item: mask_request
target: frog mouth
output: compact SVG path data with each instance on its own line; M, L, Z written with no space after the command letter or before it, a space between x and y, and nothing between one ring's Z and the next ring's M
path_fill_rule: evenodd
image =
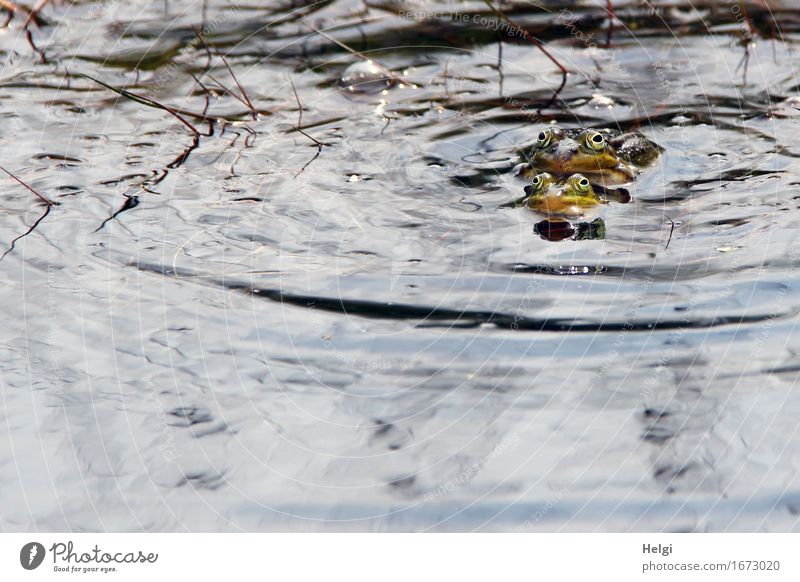
M626 184L633 181L639 175L639 170L623 161L620 161L617 165L611 168L601 168L590 170L584 170L582 173L588 177L593 183L597 182L607 186L612 185L619 185Z
M569 146L559 144L546 155L540 154L534 156L534 162L537 166L557 174L589 173L614 168L624 162L609 156L601 156L591 153L587 153L576 145Z

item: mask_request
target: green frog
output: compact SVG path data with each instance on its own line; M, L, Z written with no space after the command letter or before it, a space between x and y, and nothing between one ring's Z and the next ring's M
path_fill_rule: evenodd
M564 181L559 181L551 173L539 173L533 177L530 185L525 188L526 196L519 201L518 205L525 205L533 210L549 216L571 218L580 218L606 201L597 196L589 179L585 175L575 173Z
M528 177L540 172L546 172L561 177L579 172L589 179L592 185L607 188L630 183L640 174L643 167L649 165L660 155L662 148L639 133L631 132L611 137L610 132L603 132L591 129L581 130L565 130L554 125L541 130L531 153L531 163L524 166L521 171L522 176Z

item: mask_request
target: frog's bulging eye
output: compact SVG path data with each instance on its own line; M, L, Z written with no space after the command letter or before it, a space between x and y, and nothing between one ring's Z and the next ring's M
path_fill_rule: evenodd
M553 183L553 178L551 174L545 172L535 175L531 180L530 190L529 193L536 194L540 194L544 193L549 186Z
M541 131L538 135L536 147L541 148L547 147L552 141L553 137L553 133L551 129L546 129Z
M585 133L583 142L586 148L591 151L600 152L606 148L606 140L602 134L594 130L590 130Z
M576 190L582 193L586 193L591 191L591 184L589 180L584 176L580 174L577 174L572 177L572 183Z

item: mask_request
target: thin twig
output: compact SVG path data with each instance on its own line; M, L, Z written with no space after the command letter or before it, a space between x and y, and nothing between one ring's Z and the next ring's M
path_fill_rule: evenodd
M254 120L257 120L258 116L257 110L256 110L248 96L244 88L240 83L237 78L224 56L217 48L215 51L222 61L226 67L239 90L240 91L245 103L249 108L253 116Z
M497 62L496 69L498 73L498 79L499 99L503 100L504 75L502 66L503 60L503 43L502 34L499 33Z
M740 0L739 4L741 13L747 26L747 31L743 31L741 41L744 48L744 54L742 60L737 67L737 72L744 64L743 77L743 84L746 85L750 58L750 46L757 34L757 32L750 17L744 0Z
M10 0L0 0L0 9L3 9L13 14L18 11L25 10Z
M28 26L24 28L28 43L33 50L39 55L39 59L41 64L48 64L44 49L39 49L34 42L32 32Z
M85 74L81 73L81 75L115 92L122 96L147 106L154 108L163 110L169 113L177 119L188 128L196 135L200 135L200 131L183 117L174 109L153 100L133 93L127 90L116 88L104 82ZM206 116L198 116L204 119Z
M29 24L33 23L39 26L40 24L39 14L50 1L51 0L39 0L38 4L29 12L26 20L23 25L23 28L27 28Z
M609 25L606 42L606 48L610 48L613 34L614 28L615 13L612 0L607 0L607 9L609 20Z
M215 119L207 115L208 105L208 90L195 76L195 81L206 91L206 106L202 114L194 113L175 109L149 98L133 93L127 90L114 87L104 82L85 74L81 75L124 97L146 106L165 111L174 117L192 131L193 136L192 143L186 148L171 162L167 164L166 168L171 169L177 168L184 164L190 155L199 145L201 136L211 136L214 132L214 123ZM138 193L142 192L154 194L158 194L146 186L150 184L155 185L164 179L168 175L168 170L160 170L161 175L156 174L157 180L147 178L139 184L139 189L134 195L126 195L126 199L121 208L116 211L106 218L94 232L102 230L109 222L115 220L121 213L136 207L139 203ZM208 121L209 127L208 133L204 134L182 116L183 115L203 121Z
M511 26L520 31L524 38L535 45L545 56L559 68L563 75L567 75L569 72L544 46L542 42L532 36L523 28L508 17L494 6L490 0L483 0L483 1L495 15Z
M229 95L250 109L252 114L256 114L254 110L252 110L251 105L246 102L243 98L231 90L225 85L220 81L206 71L205 76L212 80L215 83L225 92L225 94Z
M665 246L665 251L667 250L671 242L673 234L675 227L675 223L669 216L665 215L665 218L670 221L671 225L671 227L668 240Z
M749 66L750 54L750 40L743 42L744 53L741 60L737 66L736 71L737 71L743 67L743 75L742 79L743 85L747 86L747 79Z
M749 35L751 39L756 37L757 31L750 17L746 4L744 0L740 0L739 5L744 19L748 27Z
M15 248L16 243L23 238L31 234L38 226L48 215L53 205L46 205L43 214L29 227L27 231L20 235L14 238L11 242L9 247L0 257L1 262L6 256L12 252Z
M306 163L295 175L295 178L305 170L312 162L318 158L321 153L324 144L301 129L300 128L302 124L302 119L303 107L301 103L292 78L290 77L290 82L298 107L298 118L297 125L295 129L303 135L314 142L317 147L317 151L313 158Z
M333 37L309 23L305 24L316 33L322 36L328 40L336 44L351 54L359 58L368 63L372 63L374 61L362 53L350 47L346 44ZM391 80L399 84L414 86L414 84L407 80L401 77L396 75L387 68L380 65L383 73Z
M240 127L250 134L245 138L245 148L251 148L254 143L257 136L257 132L247 126Z
M560 84L558 88L554 92L551 98L544 107L538 110L540 116L541 118L541 109L547 109L551 107L559 96L561 92L564 88L566 84L567 78L567 74L562 74L562 79Z
M8 170L1 166L0 165L0 169L6 174L28 190L48 206L54 206L59 204L51 200L46 197L37 191Z
M96 79L86 74L78 73L82 76L86 77L115 92L147 106L172 112L181 116L188 117L201 122L209 121L209 115L181 108L173 107L162 104L152 99L136 94L124 89L119 89ZM233 116L224 117L218 116L214 116L214 120L219 121L228 121L233 122L240 121L241 117Z
M44 64L48 62L46 58L44 50L38 48L34 42L32 33L30 29L30 24L33 23L38 27L42 25L44 21L39 14L50 0L40 0L34 9L30 9L24 6L17 4L11 0L0 0L0 9L5 10L8 14L7 18L0 28L7 28L17 13L21 13L28 14L21 28L25 33L27 41L35 53L39 55L40 62Z
M215 47L208 44L203 36L201 31L196 30L195 33L209 55L213 51L221 60L227 69L231 77L241 93L241 98L240 98L215 79L206 71L206 74L226 90L227 93L235 97L249 109L252 115L254 120L258 120L258 112L251 101L245 89L239 81L224 55ZM209 62L207 69L209 69L211 63Z
M18 241L32 233L36 228L48 215L52 207L59 204L49 199L37 191L5 168L0 165L0 169L6 174L33 194L45 204L45 210L41 216L37 219L27 231L12 240L9 247L0 257L0 262L15 249L15 246Z
M290 83L299 109L298 112L298 119L297 126L294 128L300 133L308 138L321 148L324 144L318 140L301 129L302 116L303 108L300 102L299 97L292 79L290 77Z
M40 21L37 16L33 15L30 9L24 6L17 4L11 0L0 0L0 8L8 12L11 16L13 18L18 12L28 14L28 20L32 17L34 22L39 26ZM27 27L28 21L27 19L23 28Z
M197 84L200 86L204 93L205 101L205 105L203 111L203 115L207 115L210 104L210 95L213 93L191 72L190 74Z
M298 117L297 126L298 128L302 126L302 117L304 109L301 103L293 81L290 76L290 83L292 87L293 91L298 107Z
M167 168L174 169L180 167L188 158L192 151L193 151L199 146L200 134L198 133L193 136L192 142L178 157L166 166ZM210 131L213 131L213 125L210 129Z
M108 217L104 219L98 228L91 232L93 235L103 229L109 222L116 219L120 214L138 206L140 202L139 196L135 195L126 196L122 206ZM142 188L143 191L149 191L144 188Z

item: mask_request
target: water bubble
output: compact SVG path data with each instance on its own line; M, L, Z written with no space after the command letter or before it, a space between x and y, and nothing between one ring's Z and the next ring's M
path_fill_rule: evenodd
M611 109L617 104L614 99L607 96L601 94L595 93L587 104L595 109L600 109L604 108Z
M395 84L395 80L392 74L385 68L370 60L368 61L361 61L350 66L344 71L340 80L340 84L350 93L377 93L385 90L391 87Z

